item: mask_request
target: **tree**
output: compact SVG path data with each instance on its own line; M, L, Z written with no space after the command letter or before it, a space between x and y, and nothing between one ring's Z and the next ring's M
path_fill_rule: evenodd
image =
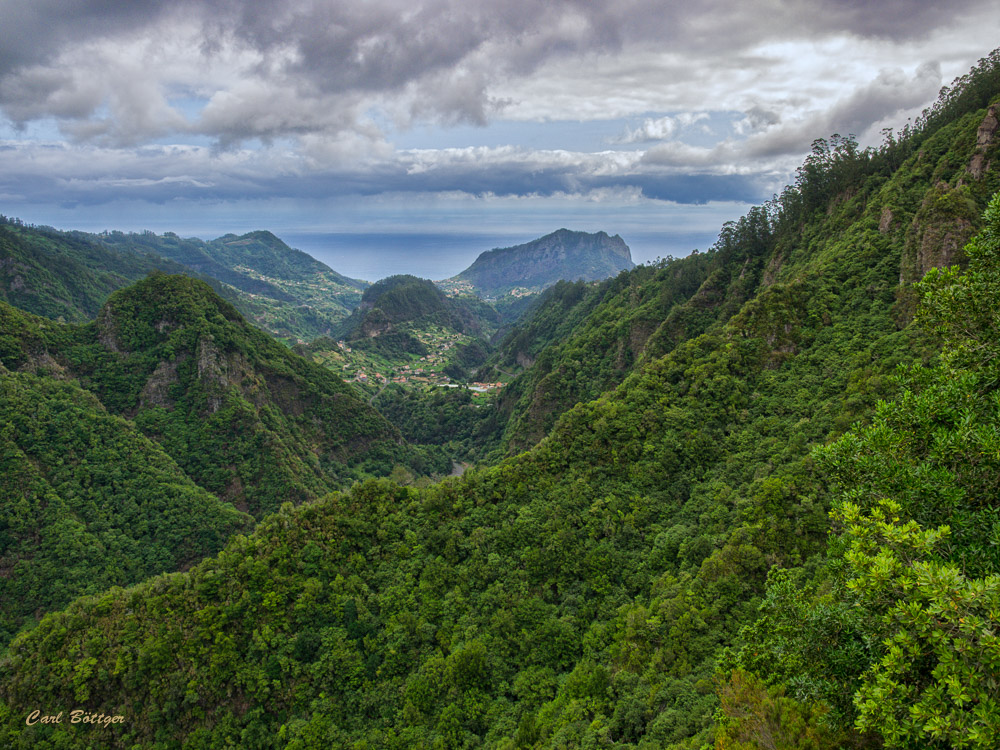
M834 515L843 526L850 546L844 557L848 565L847 589L854 595L854 604L874 615L870 639L878 641L878 656L866 673L853 700L858 711L856 725L859 730L880 732L888 748L996 748L1000 742L1000 641L996 629L1000 618L1000 577L994 575L979 579L967 579L956 566L932 558L951 530L946 526L924 531L913 521L901 521L899 504L887 501L867 514L853 503L845 503Z
M901 393L895 400L880 403L870 424L857 427L831 445L814 451L814 458L842 495L832 514L838 536L832 540L823 576L812 587L794 587L787 573L772 573L760 620L743 632L744 646L732 665L756 672L771 686L786 684L797 700L820 699L832 707L831 719L871 737L879 734L887 748L994 748L1000 744L1000 516L995 502L1000 482L1000 194L985 211L985 229L965 247L970 267L932 270L918 286L923 295L917 320L944 340L939 364L900 371Z

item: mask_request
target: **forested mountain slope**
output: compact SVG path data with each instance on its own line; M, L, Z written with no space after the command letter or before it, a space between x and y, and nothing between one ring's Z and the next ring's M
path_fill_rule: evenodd
M501 343L479 376L486 381L497 373L516 374L499 397L492 429L509 454L535 445L551 428L559 415L578 402L591 400L621 382L637 365L651 335L657 332L671 344L702 333L720 315L720 299L727 299L726 311L738 305L737 289L725 296L725 284L710 272L719 264L712 252L652 266L643 266L598 285L562 282L546 291L536 307ZM663 343L659 353L671 348Z
M77 232L60 232L54 229L24 226L19 220L5 218L0 224L0 300L33 314L72 323L80 323L93 319L111 292L135 281L156 270L171 273L191 273L183 266L147 252L124 252L101 245L89 235Z
M5 644L25 621L85 594L96 593L113 585L129 585L155 574L180 569L220 550L232 534L252 530L254 520L196 485L158 444L148 439L130 421L111 414L91 393L84 391L46 351L42 342L55 324L23 313L0 302L0 483L0 642Z
M880 403L871 425L859 425L833 444L814 451L814 459L839 492L832 515L836 535L826 553L808 565L771 571L758 619L739 634L738 648L728 654L720 675L721 712L717 748L743 748L765 735L780 746L809 739L814 747L870 747L882 741L889 748L995 748L1000 742L1000 653L995 632L1000 616L1000 568L997 481L1000 465L997 352L1000 347L1000 193L991 203L984 231L964 249L970 268L932 269L918 287L923 296L918 310L919 323L943 339L944 351L936 366L907 368L900 374L901 392L893 401Z
M29 312L68 322L83 322L93 319L109 294L156 271L187 275L204 280L251 321L279 337L309 340L328 334L359 303L365 283L343 277L306 254L289 247L271 233L260 231L241 236L227 235L207 243L197 239L183 239L174 234L108 232L99 235L26 226L15 219L5 219L0 225L0 299Z
M849 138L818 142L794 186L732 227L714 251L720 290L748 283L747 295L698 335L678 338L626 374L617 389L563 412L546 438L524 454L422 490L376 481L277 514L192 570L77 601L13 642L0 668L0 716L8 745L198 747L567 747L748 748L767 734L775 747L993 747L995 734L995 589L990 552L976 537L993 522L996 444L995 352L1000 204L972 257L971 277L943 273L927 299L955 340L933 382L919 381L914 392L951 387L943 414L901 395L898 440L877 418L860 462L812 455L896 392L896 366L935 360L939 345L911 321L917 294L903 283L934 263L961 260L960 247L980 225L979 211L998 188L996 110L984 108L1000 90L1000 59L995 55L954 88L915 126L877 151L860 152ZM771 570L792 567L811 580L827 563L829 468L862 507L900 489L914 493L904 504L926 524L955 513L957 545L930 554L943 535L843 505L839 518L858 543L833 545L845 584L809 611ZM127 717L123 724L80 728L23 723L37 706L62 706ZM768 647L775 674L741 677L756 668L754 642ZM962 492L949 495L944 470L967 472ZM760 626L761 603L783 613L780 627ZM931 463L893 472L897 459L926 454ZM883 484L858 490L866 471ZM741 662L727 648L751 643ZM809 682L813 663L831 668Z
M345 277L304 252L291 248L269 231L255 231L240 236L229 234L207 242L193 238L183 239L172 233L162 235L113 232L98 236L99 241L107 247L151 252L182 265L197 273L219 280L241 292L235 303L246 317L279 337L311 340L322 335L330 335L336 325L359 304L362 292L369 283Z
M385 335L391 336L405 330L407 326L414 327L430 324L436 324L460 333L487 336L499 326L499 317L491 307L477 299L466 297L448 297L438 289L432 281L404 274L391 276L380 280L365 290L358 308L337 329L336 336L352 341L363 341Z
M78 327L48 327L43 330L44 357L59 364L112 413L129 418L142 432L156 440L200 486L259 517L287 501L297 503L327 493L364 468L386 475L394 465L414 458L396 430L336 375L296 355L269 336L247 324L233 307L217 296L206 284L186 277L155 274L111 295L94 322Z
M484 379L502 371L516 376L497 402L496 422L487 429L508 455L536 444L565 410L620 383L636 367L717 324L726 322L763 286L787 283L801 285L817 273L856 274L859 265L896 256L900 290L893 314L901 326L909 321L914 300L907 287L931 267L962 261L961 248L977 224L987 196L1000 186L996 170L987 168L997 143L995 114L964 112L943 128L943 106L934 112L937 125L888 142L880 153L862 157L849 139L817 140L814 153L799 171L799 184L779 202L753 209L739 221L726 225L709 252L638 268L595 287L561 284L547 291L536 306L499 345L480 376ZM952 108L977 95L981 107L984 93L971 90L982 83L977 77L950 94ZM834 256L847 244L856 245L857 256L843 259L855 267L834 269ZM784 206L780 221L775 220L778 205Z
M398 464L417 474L450 471L447 457L407 446L398 431L334 374L288 351L283 345L251 326L201 281L159 274L113 294L92 324L68 326L28 315L0 302L0 418L4 467L0 481L5 499L0 539L0 584L4 592L0 636L5 642L26 619L85 594L181 568L219 550L232 533L251 530L253 521L285 504L316 498L363 475L388 475Z
M436 378L446 375L466 381L467 374L486 360L489 336L500 326L500 316L492 306L476 297L469 295L446 296L432 281L401 273L381 279L365 289L359 306L334 330L333 335L349 344L346 350L331 338L318 339L303 350L335 366L342 355L337 350L363 352L370 364L369 376L387 377L417 368L434 368ZM366 361L355 353L354 360Z

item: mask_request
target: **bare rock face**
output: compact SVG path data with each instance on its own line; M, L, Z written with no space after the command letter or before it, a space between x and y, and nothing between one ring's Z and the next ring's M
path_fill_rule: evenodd
M259 407L263 403L265 395L259 386L251 365L243 354L236 352L221 352L210 334L199 338L196 353L198 378L208 396L208 408L211 413L217 412L222 406L226 393L233 388L239 389L242 395Z
M954 187L940 181L927 192L907 231L901 258L900 284L908 284L917 281L930 269L963 263L964 258L962 249L972 236L979 209L967 186L959 184Z
M58 380L67 380L71 378L71 375L63 365L56 360L47 352L36 353L29 355L28 360L18 370L22 372L44 372L45 374Z
M970 162L968 170L974 180L981 180L990 167L987 158L987 153L994 144L997 131L1000 126L1000 105L994 104L989 109L977 132L977 140L975 152Z
M96 320L99 341L104 348L110 351L121 354L126 353L119 343L116 333L115 317L110 305L105 305L100 312Z
M212 336L208 335L200 338L198 342L197 357L198 378L207 385L225 387L229 385L228 373L226 372L225 363L221 356Z
M29 270L23 263L19 263L13 258L0 258L0 271L5 277L9 278L9 292L18 292L26 289L26 284L24 275Z
M232 374L238 379L238 374L231 372L231 363L227 357L223 355L215 344L214 339L210 334L199 338L196 355L198 378L204 386L208 395L208 408L213 413L217 412L221 407L224 395L233 380Z
M785 259L783 253L776 252L769 260L763 274L761 286L770 286L776 282L780 269L784 263Z
M917 252L916 264L920 278L930 269L950 266L955 259L958 253L968 241L972 235L973 225L970 219L957 217L947 225L930 227L923 232Z
M535 359L527 354L519 351L516 355L516 361L518 365L524 368L530 367L535 363Z
M179 363L187 359L187 355L182 355L177 360L169 361L160 361L157 367L148 379L140 394L140 408L158 407L173 408L173 403L169 395L169 390L171 386L178 382L177 368Z
M878 230L881 234L885 234L891 229L894 216L890 208L887 206L883 208L880 218Z

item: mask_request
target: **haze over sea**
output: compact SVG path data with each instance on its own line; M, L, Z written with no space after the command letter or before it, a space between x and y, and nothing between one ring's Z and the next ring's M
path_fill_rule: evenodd
M306 252L338 272L348 277L373 281L395 274L407 274L437 280L454 276L472 264L482 252L496 248L513 246L531 241L542 235L429 232L425 233L338 233L285 231L278 236L290 246ZM665 256L684 257L696 249L703 251L710 248L718 233L698 232L650 232L622 233L622 237L629 246L634 263L648 263Z

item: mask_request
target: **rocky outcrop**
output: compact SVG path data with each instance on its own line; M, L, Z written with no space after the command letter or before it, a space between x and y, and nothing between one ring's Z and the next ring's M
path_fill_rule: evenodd
M260 388L253 387L258 379L254 375L253 368L245 356L239 352L221 352L210 334L199 338L196 354L198 378L207 396L207 405L210 412L215 413L221 408L225 395L230 389L235 388L252 403L259 407L262 402Z
M108 350L120 354L126 353L120 344L116 331L116 326L115 315L111 306L106 304L101 310L96 320L98 339L102 346Z
M894 216L892 211L887 205L881 212L878 230L881 234L886 234L891 229Z
M178 382L178 375L177 370L178 362L188 358L183 354L178 360L170 361L160 361L157 367L148 379L140 394L139 404L141 408L156 407L173 408L173 402L169 395L169 390L171 386Z
M615 275L621 271L634 268L629 247L619 235L610 236L603 232L592 234L562 229L528 243L512 247L495 249L482 253L472 265L452 280L469 282L484 297L498 296L518 288L530 291L539 291L561 280L599 281Z
M927 192L907 231L901 258L900 284L909 284L919 280L929 269L963 263L962 249L972 235L979 209L967 186L959 185L952 187L943 182L939 182Z
M973 179L981 180L989 169L988 151L994 146L997 131L1000 126L1000 104L994 104L989 109L977 132L977 139L975 151L969 165L968 170Z

